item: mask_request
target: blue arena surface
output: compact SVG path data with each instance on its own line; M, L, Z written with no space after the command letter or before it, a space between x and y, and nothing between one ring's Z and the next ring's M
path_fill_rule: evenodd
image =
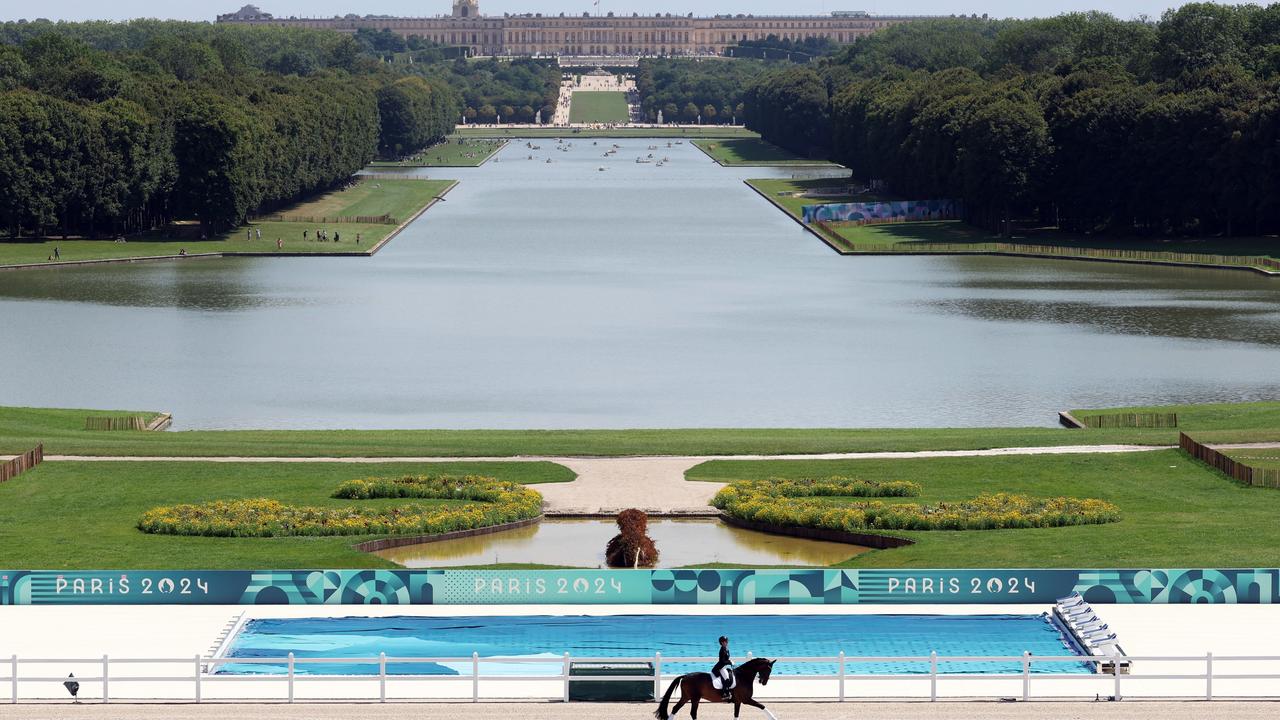
M472 661L455 661L479 653L481 675L560 675L563 664L488 661L483 658L562 658L566 651L575 659L652 657L656 651L667 657L714 657L718 635L729 635L737 662L747 653L767 657L833 657L843 650L848 674L928 674L928 662L866 662L857 657L922 657L935 650L939 656L1015 657L1027 651L1036 656L1069 657L1077 655L1046 615L781 615L725 616L633 615L601 616L369 617L262 619L248 621L225 651L226 658L285 658L290 651L298 658L377 658L380 652L391 658L453 658L438 663L387 663L389 675L469 675ZM983 674L1021 673L1021 662L939 662L939 672ZM297 664L295 673L319 675L377 675L377 662L358 664ZM836 663L779 662L775 675L828 675L837 673ZM218 672L233 674L277 674L287 672L285 663L227 663ZM1033 673L1088 673L1084 662L1032 664ZM664 675L706 670L709 663L663 662Z

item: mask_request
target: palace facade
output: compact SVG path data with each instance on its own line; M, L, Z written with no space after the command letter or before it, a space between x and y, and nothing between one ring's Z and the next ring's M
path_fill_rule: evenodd
M873 16L862 11L834 12L826 16L759 16L743 15L704 17L670 15L553 15L534 14L485 16L480 13L479 0L454 0L452 15L423 18L349 15L322 19L300 18L277 18L249 4L237 12L218 16L218 22L317 28L353 33L359 29L388 30L404 36L417 36L442 44L467 48L471 55L632 55L647 56L722 55L739 41L764 39L771 35L792 41L821 36L837 43L846 43L887 26L914 18L899 16Z

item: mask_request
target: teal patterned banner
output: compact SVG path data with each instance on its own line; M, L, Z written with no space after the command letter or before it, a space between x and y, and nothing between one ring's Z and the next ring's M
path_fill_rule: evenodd
M572 604L703 605L856 604L990 604L1047 603L1076 591L1095 603L1179 604L1200 603L1231 604L1280 603L1280 569L1020 570L492 570L386 570L106 572L0 571L0 605L108 605L131 604L179 605L294 604L360 605L369 604L429 605Z

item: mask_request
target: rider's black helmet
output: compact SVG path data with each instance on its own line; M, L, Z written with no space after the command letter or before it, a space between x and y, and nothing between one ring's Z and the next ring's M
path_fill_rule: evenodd
M720 636L718 640L718 642L723 643L727 643L729 639L725 636Z

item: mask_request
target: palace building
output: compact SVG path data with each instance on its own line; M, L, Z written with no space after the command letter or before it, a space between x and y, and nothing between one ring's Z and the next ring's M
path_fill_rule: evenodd
M884 27L913 19L905 16L879 16L860 11L841 11L822 16L781 16L725 15L709 17L665 14L645 15L555 15L533 14L486 16L480 13L479 0L454 0L451 15L419 18L349 15L331 18L278 18L251 5L217 18L219 23L305 27L355 33L358 29L389 30L404 36L417 36L441 44L463 47L472 55L527 56L590 55L671 56L722 55L739 41L764 39L770 36L792 40L821 37L843 44Z

